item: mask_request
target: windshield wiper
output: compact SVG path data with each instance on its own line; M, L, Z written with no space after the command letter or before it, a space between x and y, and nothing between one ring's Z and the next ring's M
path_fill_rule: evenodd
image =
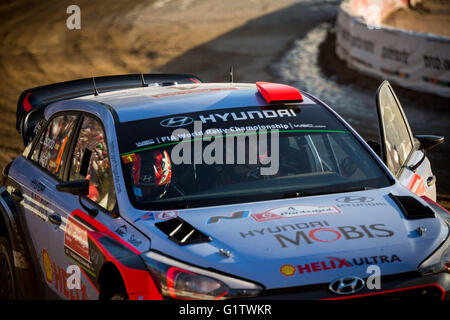
M336 191L339 192L345 192L360 191L364 191L374 189L373 187L363 186L355 186L357 187L352 187L345 189Z
M286 198L292 198L301 197L310 196L311 194L302 190L300 191L290 191L283 194L282 198L288 199Z
M331 189L325 190L327 189L318 192L314 192L310 194L315 196L318 195L322 195L340 193L350 192L359 191L363 191L373 189L372 187L362 186L354 186L356 187L342 188L337 188Z
M282 198L288 199L286 198L293 198L311 196L324 195L337 193L341 193L357 191L363 191L373 189L372 187L362 186L354 186L356 187L345 188L325 189L320 190L320 189L316 192L308 192L303 190L295 191L290 191L283 194Z

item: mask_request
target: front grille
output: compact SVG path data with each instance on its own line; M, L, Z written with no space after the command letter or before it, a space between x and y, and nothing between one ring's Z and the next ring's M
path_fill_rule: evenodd
M414 298L418 298L430 300L441 300L444 298L445 294L442 289L435 285L424 285L426 286L415 287L389 291L371 295L364 296L357 299L372 300L377 300L375 299L384 300L400 300Z
M414 298L421 298L421 300L441 300L445 297L445 293L441 287L436 284L419 285L401 288L402 283L408 282L421 277L419 271L409 272L384 276L381 279L382 287L382 291L372 291L367 289L355 294L346 296L342 295L332 294L328 288L330 283L317 284L295 287L265 290L262 296L258 298L269 299L298 300L312 300L319 299L342 300L346 299L357 300L396 300ZM397 289L388 289L393 287Z

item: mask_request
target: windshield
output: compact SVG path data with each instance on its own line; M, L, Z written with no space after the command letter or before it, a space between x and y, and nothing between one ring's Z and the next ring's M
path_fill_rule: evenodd
M160 210L256 201L341 192L389 186L389 180L376 162L355 137L328 111L320 105L285 106L253 107L234 109L225 109L122 123L119 126L119 142L123 170L132 203L137 207L148 210Z

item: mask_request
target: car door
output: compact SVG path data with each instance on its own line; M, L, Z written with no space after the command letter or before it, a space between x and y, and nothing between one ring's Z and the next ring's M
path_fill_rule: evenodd
M419 196L426 196L435 201L436 199L436 178L432 172L430 162L426 155L426 150L438 144L443 142L443 137L435 136L414 136L412 132L402 107L391 86L388 81L384 81L378 89L376 99L381 145L381 157L384 162L392 173L396 176L400 183Z
M38 195L24 195L25 198L30 198L31 204L39 204L36 210L28 205L29 224L33 226L32 232L34 245L41 262L41 266L44 277L49 288L62 298L72 300L97 298L99 293L96 287L92 283L96 277L95 268L100 258L92 248L89 236L89 227L84 222L80 221L74 213L81 210L89 211L92 207L104 212L110 212L115 207L116 199L106 140L106 135L100 121L89 115L62 115L52 119L32 151L30 159L34 165L34 171L30 172L34 182L40 176L41 189L46 190ZM90 187L88 197L79 197L66 192L59 191L58 186L63 182L88 178ZM72 281L71 275L79 277L78 281ZM79 286L70 286L77 283Z
M20 168L25 174L20 176L23 200L21 201L30 236L39 261L44 280L49 289L61 297L70 298L70 294L77 294L68 290L66 284L67 272L62 263L64 252L61 242L66 224L65 216L66 210L70 210L70 200L55 189L56 185L60 183L64 170L72 136L76 128L79 117L79 113L61 113L54 116L48 121L48 125L43 129L39 138L35 144L27 162Z

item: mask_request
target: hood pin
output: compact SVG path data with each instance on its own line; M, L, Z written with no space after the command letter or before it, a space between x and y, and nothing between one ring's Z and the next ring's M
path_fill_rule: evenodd
M221 248L220 250L219 248L218 254L219 254L226 257L230 257L231 254L230 251L227 250L226 252L225 250Z
M418 232L419 236L422 236L424 232L428 231L427 230L427 229L420 226L415 230Z

